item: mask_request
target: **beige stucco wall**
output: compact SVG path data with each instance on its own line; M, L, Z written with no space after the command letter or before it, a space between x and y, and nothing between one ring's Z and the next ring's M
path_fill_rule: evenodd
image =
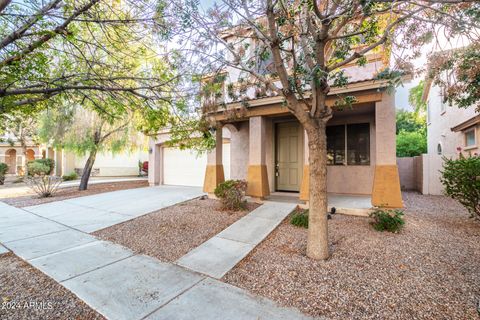
M424 178L423 169L423 155L419 156L414 157L414 161L416 180L416 190L422 193L423 193L423 182Z
M442 105L441 89L437 86L432 86L430 89L427 102L427 143L428 153L421 156L421 163L417 163L417 168L421 165L422 175L422 181L418 182L420 191L425 194L439 195L443 193L443 186L440 181L440 171L443 166L443 157L454 158L458 157L457 147L461 147L464 154L473 153L480 154L480 125L475 125L476 135L476 147L465 149L465 132L452 132L451 128L460 124L479 114L474 108L460 108L446 104L443 112ZM442 150L442 155L438 155L437 148L440 143Z
M237 130L231 130L231 149L230 159L231 163L230 166L231 178L234 179L245 180L247 176L249 153L249 121L244 121L237 123Z
M9 144L3 143L0 146L0 162L5 163L6 163L6 154L8 151L12 149L16 150L16 165L17 169L16 172L19 173L17 171L19 167L23 167L25 164L26 160L23 154L23 151L21 147L17 145L11 146ZM35 159L37 159L41 158L41 154L38 146L30 146L26 149L30 149L34 151L35 155Z
M138 162L148 160L148 151L143 149L137 149L132 151L125 151L120 153L114 154L108 152L100 153L97 155L94 166L94 170L98 168L98 174L95 175L104 177L113 176L137 176L139 172ZM74 165L76 170L82 170L87 160L88 156L75 156Z
M333 118L329 121L329 125L360 123L370 123L370 165L366 166L328 166L327 172L328 180L328 191L334 193L371 194L373 185L373 181L376 158L375 114L371 112L367 114L358 114L354 116L338 116ZM246 179L249 157L249 121L243 121L236 124L237 130L231 132L231 175L232 179ZM265 161L266 161L269 184L271 192L275 191L275 177L274 172L275 150L275 134L274 125L277 119L273 118L266 118L265 146Z
M417 190L416 174L416 170L415 161L414 157L404 157L402 158L397 158L397 164L399 173L401 188L403 190Z
M478 114L474 107L468 108L459 108L455 106L449 106L447 105L443 113L441 109L441 101L440 88L434 85L430 90L428 101L427 133L428 149L428 154L437 154L437 145L440 144L442 145L443 154L457 154L457 147L465 148L465 138L463 132L452 132L451 128L473 117ZM476 135L477 147L468 150L473 153L475 152L480 153L480 125L476 125Z
M422 164L423 172L421 184L421 192L424 194L439 195L443 194L444 188L440 181L441 173L443 166L443 156L435 154L422 154ZM454 158L458 155L454 154L445 155L445 156Z

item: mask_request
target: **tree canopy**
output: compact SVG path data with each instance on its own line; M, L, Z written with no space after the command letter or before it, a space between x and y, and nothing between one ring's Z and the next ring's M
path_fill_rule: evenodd
M34 0L17 3L6 0L2 0L0 8L0 114L19 109L33 111L52 105L52 98L68 99L73 103L82 103L87 101L99 112L109 112L105 106L112 103L121 104L126 108L146 106L154 110L158 105L169 101L177 75L171 72L168 66L170 62L156 40L162 33L162 4L156 1L82 0L78 1L62 0L42 1Z

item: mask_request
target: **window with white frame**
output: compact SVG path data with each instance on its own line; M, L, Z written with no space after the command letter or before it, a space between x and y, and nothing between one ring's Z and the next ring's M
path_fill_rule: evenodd
M471 128L473 129L466 130L464 133L465 137L465 147L469 147L476 146L476 135L475 128Z

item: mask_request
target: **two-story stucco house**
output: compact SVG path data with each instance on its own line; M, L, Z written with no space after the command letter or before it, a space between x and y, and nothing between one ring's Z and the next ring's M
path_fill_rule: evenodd
M443 163L443 157L456 158L461 151L464 155L473 154L480 154L480 114L474 107L468 108L460 108L445 101L442 87L432 84L432 80L426 79L423 95L423 99L427 104L427 135L428 153L424 155L422 160L423 172L421 192L425 194L434 194L438 195L443 193L443 187L440 181L440 173Z
M210 111L207 115L216 126L216 148L208 153L203 189L207 194L212 194L216 186L225 179L224 128L228 129L230 135L229 152L229 175L231 179L245 179L248 184L247 195L257 199L264 199L277 192L287 192L300 200L309 201L308 150L305 131L297 120L282 103L282 97L271 94L257 95L253 87L245 90L249 98L248 105L230 99L226 93L227 89L239 85L240 71L228 67L225 77L223 107L218 110ZM343 110L335 109L327 129L328 169L328 192L334 194L357 195L371 198L371 206L403 207L396 158L395 113L394 92L386 90L387 85L386 81L374 80L376 75L386 67L384 52L376 52L367 56L367 64L361 67L353 63L345 67L345 72L349 79L349 84L345 87L332 88L328 102L332 107L338 94L354 95L357 100L352 108L347 108ZM165 161L162 152L163 140L154 137L151 141L151 152L150 162L152 167L151 184L162 184L161 174L173 170L164 166ZM204 169L192 161L191 165L199 171Z

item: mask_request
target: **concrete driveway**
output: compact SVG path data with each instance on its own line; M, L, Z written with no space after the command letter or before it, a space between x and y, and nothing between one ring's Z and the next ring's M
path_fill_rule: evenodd
M166 207L198 197L203 195L201 188L195 187L171 186L158 186L132 189L104 193L54 202L22 208L27 211L69 227L88 233L96 231L146 214Z

